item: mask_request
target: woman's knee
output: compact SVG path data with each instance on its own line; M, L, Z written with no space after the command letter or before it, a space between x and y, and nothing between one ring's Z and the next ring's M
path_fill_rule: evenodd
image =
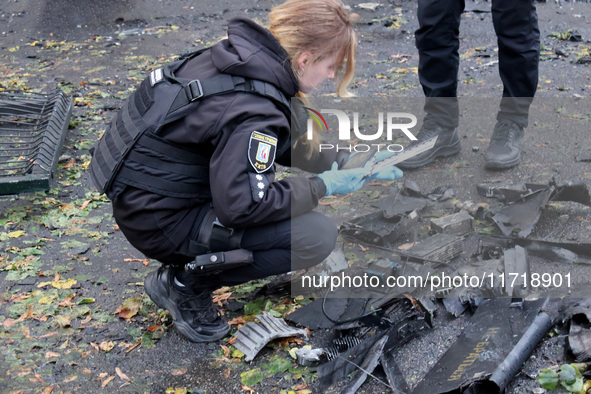
M326 258L334 249L338 233L337 227L333 221L324 215L314 212L292 219L292 253L296 256L303 260L319 262Z

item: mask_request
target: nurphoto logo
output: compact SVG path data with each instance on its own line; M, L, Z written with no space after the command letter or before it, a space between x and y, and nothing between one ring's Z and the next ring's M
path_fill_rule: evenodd
M344 111L336 109L322 109L319 111L306 107L309 117L307 124L307 137L310 141L313 137L313 133L314 121L319 126L321 130L328 130L329 126L327 121L323 115L334 115L328 118L331 123L335 120L335 116L338 124L338 137L339 143L335 144L327 143L320 144L320 151L336 149L336 151L345 150L352 152L367 152L374 148L378 151L385 150L392 152L401 152L405 148L400 144L391 143L395 134L401 133L411 141L418 140L410 130L417 125L417 117L411 113L401 112L379 112L377 115L377 130L366 130L360 131L359 122L360 117L358 112L353 112L351 116ZM351 144L352 139L364 141L364 143ZM379 142L384 140L384 136L386 142Z

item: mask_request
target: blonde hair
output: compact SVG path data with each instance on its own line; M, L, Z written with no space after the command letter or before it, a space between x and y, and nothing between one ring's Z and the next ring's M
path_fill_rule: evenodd
M298 75L296 61L303 52L311 52L313 63L330 56L336 55L336 73L337 94L341 97L353 96L346 90L353 77L355 69L355 58L357 43L354 27L354 16L348 13L340 0L289 0L277 6L273 7L269 15L269 30L287 52L294 75ZM319 139L316 132L315 139L302 141L309 147L309 158L317 154ZM305 97L301 92L297 95L306 103Z
M338 0L289 0L272 8L269 16L269 30L287 52L295 75L297 75L297 68L296 61L303 52L310 52L312 56L312 62L317 62L329 56L336 55L337 85L337 94L343 98L351 95L346 89L353 77L355 66L355 56L357 43L354 28L354 18L346 11L342 2Z

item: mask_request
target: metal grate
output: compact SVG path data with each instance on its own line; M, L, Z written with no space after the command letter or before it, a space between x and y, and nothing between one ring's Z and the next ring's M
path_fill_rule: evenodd
M15 92L0 92L0 194L15 194L32 191L47 190L55 185L57 165L68 127L72 108L72 99L58 89L50 94L34 94Z

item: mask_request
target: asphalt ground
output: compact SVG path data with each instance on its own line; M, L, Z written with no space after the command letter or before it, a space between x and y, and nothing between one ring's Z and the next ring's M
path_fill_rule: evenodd
M168 327L166 319L146 298L141 286L144 276L160 264L148 260L126 243L111 217L108 202L96 195L85 168L91 147L131 89L140 82L146 72L184 52L195 50L223 38L227 21L235 16L246 16L264 23L270 7L279 2L263 0L190 2L181 0L71 1L4 0L0 5L0 88L47 92L58 86L74 98L73 118L60 164L58 185L52 192L2 197L0 218L2 238L0 283L1 337L0 388L2 392L74 392L165 392L168 387L232 393L242 391L243 373L260 368L273 357L284 356L285 348L266 349L260 359L248 364L225 354L220 344L202 345L189 343ZM496 45L488 2L468 2L461 29L461 65L459 78L461 154L404 174L426 191L444 185L452 187L458 199L495 205L477 194L475 184L486 181L529 182L568 181L577 178L588 184L591 176L588 162L575 160L589 149L589 107L591 39L590 4L582 2L537 2L542 42L539 87L526 136L522 164L508 171L492 172L484 170L483 159L502 88L496 65ZM415 71L418 62L413 33L417 26L415 1L381 1L375 10L360 8L358 2L346 1L358 15L359 48L357 70L352 91L360 98L392 97L420 107L422 94ZM421 380L467 324L469 315L455 320L442 313L439 328L402 350L397 359L411 386ZM566 242L589 242L589 208L569 204L549 204L531 236ZM539 369L569 361L564 334L545 339L506 392L520 393L540 387L534 379ZM340 223L366 211L365 197L375 190L370 188L339 207L333 200L319 208ZM255 392L276 392L307 384L305 374L293 372L290 380L277 373L253 386ZM126 299L142 299L138 314L128 319L113 314ZM38 287L45 282L58 282L73 277L78 281L72 288ZM370 382L359 392L380 392L381 386ZM65 300L72 297L89 303L70 305ZM574 271L581 282L586 283L585 272ZM328 93L331 89L329 82L318 93ZM375 187L379 193L387 193L387 187ZM303 389L317 390L315 382ZM36 304L28 315L29 302Z

